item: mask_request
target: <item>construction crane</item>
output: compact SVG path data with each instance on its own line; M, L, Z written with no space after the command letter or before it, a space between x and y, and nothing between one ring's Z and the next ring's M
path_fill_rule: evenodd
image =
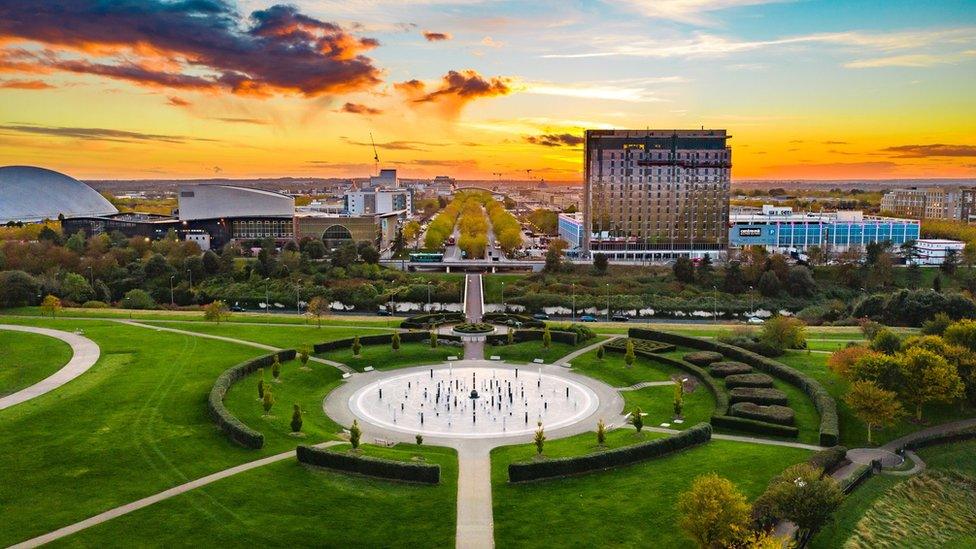
M379 173L379 159L378 154L373 137L370 131L370 139L374 154L374 163L375 171L378 176Z
M526 169L527 178L528 180L532 180L531 173L534 170L530 169Z
M497 176L499 183L503 174L502 172L493 172L492 175Z

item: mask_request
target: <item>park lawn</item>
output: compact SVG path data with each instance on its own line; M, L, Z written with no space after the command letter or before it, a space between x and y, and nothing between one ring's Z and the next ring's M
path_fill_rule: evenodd
M206 398L217 376L231 366L262 353L247 346L101 321L10 319L17 322L70 331L83 327L86 335L100 346L101 358L88 372L53 392L0 412L0 447L10 450L0 454L0 489L4 503L0 508L0 545L9 545L47 532L193 479L270 454L270 449L248 450L233 443L215 427L206 410Z
M225 404L234 416L250 427L265 435L265 449L281 451L289 450L300 444L311 444L335 438L342 429L323 412L322 404L325 396L342 382L342 372L329 365L309 361L307 366L311 370L302 370L300 360L283 362L278 383L274 381L269 367L263 373L266 387L270 388L275 398L275 403L270 414L266 415L258 397L257 384L262 374L255 373L233 385L225 397ZM303 413L302 431L306 437L292 436L290 426L294 404L299 404Z
M482 277L483 284L484 300L486 304L502 304L506 301L503 295L503 288L506 286L511 287L512 283L517 280L525 276L521 274L493 274L491 275Z
M300 326L274 326L244 325L224 323L194 323L149 321L145 324L206 334L245 340L281 348L298 349L303 346L311 346L318 343L362 335L364 329L353 326L324 326L320 328ZM371 335L384 333L388 331L370 329L367 333Z
M803 372L818 380L836 400L840 431L840 444L850 447L867 446L867 431L865 425L857 419L843 399L848 389L849 383L829 370L826 364L830 354L820 353L808 353L804 351L790 351L776 360ZM873 445L880 445L928 426L976 416L976 408L967 403L961 405L957 402L952 404L935 403L927 405L923 408L923 424L919 424L910 416L905 416L897 424L885 429L874 429L872 439Z
M554 364L567 355L582 347L596 343L598 339L594 338L575 346L553 341L548 349L544 348L542 341L528 341L506 345L485 345L485 356L500 356L503 361L514 363L531 363L537 358L543 359L545 364Z
M73 355L71 348L67 343L55 338L37 334L4 330L0 329L0 397L16 392L46 378L67 364Z
M712 440L707 444L629 466L573 477L513 485L507 482L507 467L509 463L531 458L535 450L532 444L498 448L492 451L492 474L495 541L498 547L693 547L693 540L684 536L677 525L676 501L680 493L687 490L695 477L712 471L732 480L749 499L753 499L764 490L769 480L790 465L808 459L810 452L801 449L718 440ZM563 455L562 445L568 446L570 452L588 453L595 435L587 433L579 436L545 443L546 455L553 457Z
M671 429L682 430L702 422L708 422L714 411L715 405L714 399L705 387L699 384L694 392L689 394L684 394L683 401L683 423L674 423L674 386L662 386L648 387L633 391L627 391L621 393L625 401L625 412L633 411L635 407L639 406L644 414L643 419L646 426L657 427L664 423L669 423Z
M304 466L292 458L231 477L96 526L67 538L60 545L75 547L191 546L202 547L428 547L453 548L455 544L456 520L457 462L454 449L404 444L391 448L361 447L367 455L408 461L416 455L441 466L441 484L434 486L390 481Z
M431 348L428 342L401 343L400 351L393 351L390 344L362 345L359 357L354 356L351 348L334 350L318 354L316 356L345 364L358 371L363 371L364 367L371 366L378 370L387 370L405 367L445 363L449 356L463 357L463 349L455 346L440 345L436 348Z
M576 358L572 362L573 371L598 379L612 386L619 387L627 387L643 381L669 381L671 375L681 373L680 371L670 368L662 364L637 355L633 366L627 367L623 353L605 350L603 360L597 358L597 350L592 350Z
M107 308L101 309L92 309L76 307L65 307L57 314L61 318L84 318L170 321L193 322L210 322L205 319L202 310L142 310ZM281 324L314 326L318 323L317 319L303 315L279 313L271 314L256 312L240 312L230 314L229 322L236 324ZM399 318L379 317L364 314L362 315L326 315L321 318L321 326L334 325L346 326L353 325L368 327L394 327L399 324ZM50 317L38 307L19 307L0 310L0 316L17 316Z

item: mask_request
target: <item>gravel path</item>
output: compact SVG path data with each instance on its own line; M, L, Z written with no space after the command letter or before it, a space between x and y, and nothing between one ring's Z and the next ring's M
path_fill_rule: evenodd
M73 355L67 364L48 377L28 387L0 399L0 410L26 402L32 399L45 394L73 380L88 370L96 363L100 356L100 350L97 344L90 339L79 334L57 330L28 326L0 324L0 330L16 331L36 334L55 338L65 342L71 347Z

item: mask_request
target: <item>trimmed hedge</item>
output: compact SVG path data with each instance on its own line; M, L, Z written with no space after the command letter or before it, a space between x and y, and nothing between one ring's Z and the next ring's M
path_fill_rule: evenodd
M763 406L750 402L737 402L731 406L730 411L733 416L783 425L794 425L795 421L795 411L789 407L776 405Z
M315 354L335 350L351 348L355 338L347 338L316 344L312 347ZM392 341L392 334L377 334L373 335L360 336L359 341L362 346L383 344L388 346ZM399 332L401 343L425 342L429 341L429 332L423 331L419 332ZM448 336L439 334L437 339L452 339Z
M753 368L747 364L741 362L731 361L721 361L710 364L708 370L713 376L723 378L730 375L745 374L753 372Z
M535 319L529 316L510 313L496 312L490 312L482 314L482 321L498 324L506 324L518 322L521 323L521 327L528 328L545 328L545 322L540 320Z
M440 313L432 313L412 316L407 318L402 321L400 327L407 329L428 329L432 326L439 326L445 324L457 323L464 322L466 318L464 313L460 312L444 312Z
M438 484L440 480L440 466L436 464L427 464L398 461L334 451L301 445L296 448L296 454L298 461L309 465L385 479L431 484Z
M648 340L629 338L617 338L604 345L604 348L609 351L625 353L627 340L633 342L635 351L640 350L653 353L665 353L675 351L676 347L674 345Z
M787 396L783 391L773 388L763 388L740 387L729 390L729 399L732 404L743 402L750 402L762 405L775 405L788 406L788 401Z
M773 388L773 378L765 374L759 373L748 373L746 374L738 374L730 375L725 378L725 383L727 388L731 389L739 387L764 388Z
M508 467L510 482L522 482L587 473L631 464L665 455L696 445L708 442L711 438L712 428L708 423L701 423L678 434L666 438L654 440L602 452L571 457L521 463L511 463Z
M823 471L825 475L830 473L842 463L846 461L847 448L843 446L834 446L815 453L808 459L807 463L812 466L819 468Z
M800 430L796 427L783 425L762 421L727 415L721 416L713 416L711 420L712 425L716 427L768 436L782 437L787 438L797 438Z
M968 427L962 429L945 433L935 433L928 435L921 436L910 441L901 447L903 449L914 450L931 446L951 443L971 440L976 438L976 428L972 427Z
M686 354L682 357L685 361L702 367L706 367L713 363L721 361L724 359L721 353L709 351L699 351Z
M541 341L543 338L544 330L528 329L526 330L521 329L514 330L513 337L515 343L519 343L529 341ZM553 342L563 343L574 346L577 345L577 334L574 332L550 330L551 337ZM486 342L490 345L506 345L508 340L507 332L500 334L491 334L486 337Z
M475 323L469 323L465 322L457 325L452 328L453 331L465 334L486 334L494 331L494 325L485 322Z
M256 449L262 448L264 443L264 435L249 427L238 419L224 406L223 399L229 389L238 381L262 368L271 366L276 355L282 362L294 359L296 355L296 350L285 350L268 354L239 364L224 371L216 380L208 396L208 412L218 427L237 443L249 448Z
M630 328L628 336L661 341L677 345L718 352L736 361L740 361L774 377L782 379L799 388L811 398L820 416L820 438L819 442L821 446L835 446L839 438L839 424L835 401L820 383L804 373L776 361L737 347L725 344L661 331L638 328Z

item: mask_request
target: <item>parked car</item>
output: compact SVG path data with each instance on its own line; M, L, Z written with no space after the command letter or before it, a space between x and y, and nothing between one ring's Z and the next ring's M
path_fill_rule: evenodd
M622 315L613 315L611 318L612 321L617 322L627 322L630 320L629 317Z
M747 321L748 324L763 324L764 320L758 317L750 317Z
M242 307L237 303L234 304L234 305L230 307L230 311L233 312L244 312L244 308Z
M580 317L580 321L583 322L596 322L597 320L594 316L588 315L584 315Z
M383 316L387 317L392 316L392 314L389 310L385 309L380 309L376 312L378 316Z
M548 320L550 319L549 315L542 313L537 313L533 315L533 318L537 320Z

